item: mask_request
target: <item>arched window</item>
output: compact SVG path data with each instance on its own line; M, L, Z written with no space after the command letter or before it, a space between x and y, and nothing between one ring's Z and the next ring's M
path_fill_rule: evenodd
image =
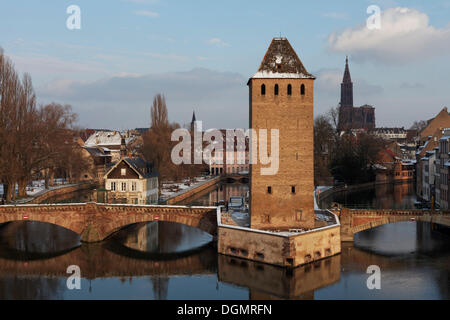
M289 96L292 95L292 85L290 84L288 84L287 89L287 93Z
M302 84L300 90L302 92L300 92L303 97L305 94L305 86L306 85Z
M279 88L278 84L275 84L274 90L274 94L277 96L279 93Z
M266 88L265 84L262 84L261 87L261 95L265 95L266 93Z

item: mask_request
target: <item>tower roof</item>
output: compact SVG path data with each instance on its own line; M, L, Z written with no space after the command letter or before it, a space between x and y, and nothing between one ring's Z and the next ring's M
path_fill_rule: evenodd
M315 77L308 72L287 39L285 38L274 38L271 43L262 61L257 73L251 78L304 78L315 79Z
M195 111L193 111L193 114L191 123L195 122L196 120Z
M348 63L348 55L346 58L346 63L343 79L343 83L350 83L352 82L351 79Z

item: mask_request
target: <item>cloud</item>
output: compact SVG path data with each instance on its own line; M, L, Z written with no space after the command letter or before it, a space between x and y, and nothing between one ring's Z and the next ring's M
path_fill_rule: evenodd
M328 40L328 46L330 50L343 53L350 53L353 60L358 61L371 60L388 64L399 63L405 63L439 55L450 55L450 26L438 29L429 24L429 18L426 14L414 9L397 7L385 10L381 14L381 29L377 30L369 30L365 24L353 28L349 28L339 33L335 32L329 35Z
M14 63L20 71L25 71L31 74L47 74L45 75L62 74L87 73L105 73L107 70L99 64L94 62L88 62L84 63L80 62L74 62L65 60L55 57L44 55L37 55L30 57L26 57L14 55L9 56L14 62Z
M231 45L223 41L219 38L213 38L209 40L208 39L208 43L212 45L215 45L219 47L226 47Z
M316 85L315 94L320 95L331 97L335 97L337 104L340 99L340 91L341 83L343 79L343 70L337 69L322 69L313 73L316 77L315 87ZM384 91L381 86L368 83L366 80L358 78L353 78L354 92L355 97L373 95L379 94Z
M144 16L153 18L157 18L159 17L159 13L154 12L146 10L137 10L139 11L134 11L135 14L140 16Z
M204 127L217 127L221 128L248 127L248 90L246 83L248 79L237 73L220 72L199 68L186 72L181 72L139 75L135 74L128 75L124 74L91 82L85 82L62 80L53 81L36 89L38 97L45 103L53 101L72 105L80 120L80 125L88 127L102 127L114 129L141 127L148 126L150 119L149 112L151 103L155 94L164 92L167 101L170 120L184 124L190 121L194 109L198 120L204 121Z

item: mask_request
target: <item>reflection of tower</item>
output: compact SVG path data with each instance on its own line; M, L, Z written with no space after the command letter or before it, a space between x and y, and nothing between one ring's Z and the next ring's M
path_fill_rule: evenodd
M158 276L156 277L152 277L151 279L153 290L154 295L154 299L159 300L167 300L168 290L169 278L164 276Z

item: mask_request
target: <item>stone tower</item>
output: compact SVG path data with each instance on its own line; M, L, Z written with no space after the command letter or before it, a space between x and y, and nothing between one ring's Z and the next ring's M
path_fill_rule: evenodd
M346 62L344 74L343 78L343 82L341 84L341 103L340 101L341 106L344 106L353 107L353 85L350 74L348 62L348 57L346 57Z
M261 175L261 168L268 166L260 164L259 155L260 150L258 144L258 163L250 165L250 211L252 228L268 230L284 230L302 228L308 229L314 227L314 208L313 121L314 76L308 73L294 50L286 38L274 38L271 43L256 74L249 81L249 127L256 130L259 136L259 129L266 129L269 138L271 129L279 129L279 168L277 173L273 175ZM267 149L270 151L270 137Z
M339 121L338 126L340 130L352 129L353 125L353 118L354 113L353 102L353 85L350 74L348 62L348 57L346 57L346 62L343 80L341 84L341 97L339 111Z

